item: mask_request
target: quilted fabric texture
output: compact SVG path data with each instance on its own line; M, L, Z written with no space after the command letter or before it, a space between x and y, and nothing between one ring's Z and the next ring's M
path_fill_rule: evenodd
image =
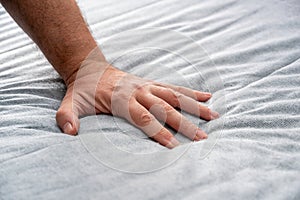
M140 169L151 171L150 162L144 164L139 159L133 160L119 155L103 140L93 142L90 137L101 134L115 146L127 152L146 154L153 152L167 152L164 148L145 137L125 121L108 115L81 117L81 128L78 136L74 137L62 134L55 121L55 114L65 93L65 87L61 79L36 46L16 24L1 6L0 9L0 195L0 199L262 199L300 199L300 193L300 40L300 3L295 0L240 1L236 0L221 1L213 0L167 0L163 1L151 0L134 1L100 0L87 0L78 2L94 36L99 43L106 57L117 67L125 71L158 81L191 87L198 90L211 91L214 97L205 104L222 113L220 119L209 122L190 117L204 129L208 131L209 139L198 143L187 142L179 133L175 135L182 141L180 158L159 170L146 173L127 173L122 171L136 172ZM98 158L95 145L99 145L103 157L118 164L112 165ZM166 161L158 156L151 163L162 163ZM156 31L142 32L148 28L155 28ZM170 37L171 32L183 37ZM185 55L192 56L187 61ZM170 47L171 51L167 51L165 47Z

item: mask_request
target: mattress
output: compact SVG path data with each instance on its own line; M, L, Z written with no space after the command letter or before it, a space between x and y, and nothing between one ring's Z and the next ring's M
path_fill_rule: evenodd
M204 104L222 114L219 119L207 122L182 112L188 118L208 132L208 139L200 142L191 142L178 133L174 133L182 144L173 150L169 150L149 139L140 131L122 119L108 115L87 116L80 119L81 125L78 136L70 136L62 133L56 124L55 115L66 90L64 83L34 43L17 25L1 6L0 9L0 171L0 199L267 199L300 199L300 10L300 3L295 0L240 1L236 0L219 1L215 0L163 0L122 1L112 0L80 0L78 3L92 33L109 62L121 70L163 83L175 84L213 93L213 98Z

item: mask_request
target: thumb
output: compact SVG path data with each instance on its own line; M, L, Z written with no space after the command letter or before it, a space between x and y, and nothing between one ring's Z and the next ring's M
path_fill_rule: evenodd
M64 133L72 135L77 135L79 128L80 123L78 117L78 115L74 107L72 95L68 95L72 92L67 91L67 92L61 104L61 105L56 114L56 120L58 125Z

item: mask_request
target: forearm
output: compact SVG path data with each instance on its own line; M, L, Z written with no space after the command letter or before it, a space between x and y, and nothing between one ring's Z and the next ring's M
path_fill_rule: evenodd
M75 74L84 58L96 47L96 43L87 26L75 1L73 0L0 0L2 4L14 19L32 39L39 47L46 57L56 70L62 77L66 83L73 81ZM105 56L101 55L103 60Z

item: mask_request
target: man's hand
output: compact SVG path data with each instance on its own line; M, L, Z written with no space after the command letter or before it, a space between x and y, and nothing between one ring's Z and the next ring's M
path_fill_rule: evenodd
M139 128L147 135L168 148L172 148L180 144L176 139L160 122L164 122L177 131L183 134L192 140L198 141L207 138L207 134L180 114L175 108L179 108L187 112L198 116L206 120L214 119L218 117L218 113L212 111L197 101L207 101L211 96L211 94L192 90L187 88L164 84L148 80L126 73L115 68L97 57L101 56L100 50L96 48L82 64L74 76L68 82L68 87L66 95L57 113L57 122L64 132L73 135L77 134L79 126L79 122L78 117L83 116L102 113L111 114L127 119L128 122Z
M14 0L0 0L2 4L15 20L39 47L49 61L64 80L68 89L62 104L57 113L57 121L62 130L66 133L75 135L78 131L79 125L79 116L94 114L108 113L125 118L131 123L141 129L150 137L162 144L170 148L175 147L179 143L171 133L158 122L158 120L165 122L175 129L193 140L198 140L206 138L206 134L190 122L173 108L176 107L203 118L203 119L210 120L218 117L218 113L213 112L196 101L207 101L212 95L180 87L158 83L137 77L118 70L106 62L104 56L99 49L86 24L75 1L76 0L24 0L20 1Z

